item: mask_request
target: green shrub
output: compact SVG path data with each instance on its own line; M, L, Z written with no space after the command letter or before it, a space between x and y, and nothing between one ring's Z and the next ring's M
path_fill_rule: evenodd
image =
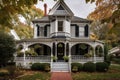
M108 70L109 66L109 64L105 62L97 62L96 65L96 71L101 72L106 72Z
M34 63L33 65L32 63L31 69L34 70L40 70L40 68L41 64L39 63Z
M83 68L84 71L90 72L94 72L96 69L96 65L95 64L91 62L86 62L88 63L84 63Z
M50 64L48 63L43 63L44 65L44 71L46 71L46 72L50 71Z
M71 66L72 72L75 72L82 71L83 67L84 66L80 63L72 63Z
M72 72L78 72L78 67L77 66L73 66L72 68Z
M34 63L33 65L32 63L31 69L33 70L46 71L50 71L50 64L48 63Z

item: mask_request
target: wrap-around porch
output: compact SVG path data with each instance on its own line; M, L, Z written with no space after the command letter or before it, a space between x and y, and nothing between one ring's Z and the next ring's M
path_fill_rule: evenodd
M83 63L90 61L93 62L100 62L104 61L104 57L102 56L104 56L103 52L104 54L104 49L103 45L99 44L95 44L95 42L88 42L90 43L84 42L74 42L58 41L60 42L56 41L58 42L54 42L50 43L52 42L48 43L50 42L44 44L44 43L37 42L33 43L25 43L18 45L18 47L22 45L23 49L22 47L21 51L23 54L24 55L20 56L17 54L13 55L15 56L15 61L17 65L22 64L20 65L27 66L28 66L33 63L50 63L52 64L53 62L66 62L65 60L65 56L68 60L67 62L70 63L76 62ZM31 48L32 50L33 48L34 55L32 54L25 53L28 51L32 52ZM54 60L55 58L55 61Z

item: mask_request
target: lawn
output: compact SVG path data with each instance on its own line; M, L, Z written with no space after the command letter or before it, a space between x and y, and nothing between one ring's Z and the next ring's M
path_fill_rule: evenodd
M85 72L73 73L72 74L73 80L120 80L120 65L111 65L108 72L103 73L101 72L102 73L98 72L100 73L96 72L90 73Z
M26 74L16 79L17 80L50 80L50 73L48 72L40 72L36 71L36 72L31 71L33 72L29 71L27 72L26 73Z

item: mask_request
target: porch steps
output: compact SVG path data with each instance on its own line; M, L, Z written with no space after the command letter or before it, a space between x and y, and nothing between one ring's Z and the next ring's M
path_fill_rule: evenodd
M53 62L51 70L53 72L69 72L69 64L66 62Z

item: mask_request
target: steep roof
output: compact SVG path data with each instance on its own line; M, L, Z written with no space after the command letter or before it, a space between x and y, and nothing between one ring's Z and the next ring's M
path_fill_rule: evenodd
M66 4L64 1L65 0L59 0L53 7L49 13L47 14L50 15L66 15L73 16L74 14L71 10Z
M71 21L74 22L92 22L89 20L85 19L75 16L73 17L72 17Z
M73 16L71 20L73 22L92 22L90 20L84 19L79 17ZM49 22L49 16L44 16L44 17L36 19L32 21L33 23L36 22Z
M48 15L38 19L33 20L32 22L34 23L35 22L49 22L50 20L49 21L49 16L53 16L51 15L58 16L71 16L72 17L71 20L73 22L86 22L87 23L92 21L89 21L89 20L78 17L74 16L74 14L66 4L64 1L65 0L59 0L53 7L51 10L48 14Z

